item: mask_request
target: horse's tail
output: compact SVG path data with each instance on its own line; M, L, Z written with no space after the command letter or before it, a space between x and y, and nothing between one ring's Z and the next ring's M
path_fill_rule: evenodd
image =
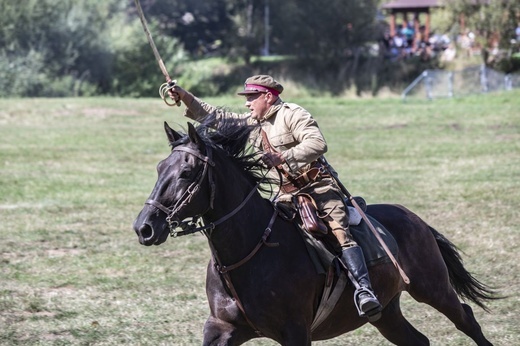
M460 253L459 254L460 249L444 236L433 228L429 227L436 241L442 255L444 261L448 269L450 282L458 295L464 299L468 299L476 304L486 311L490 312L484 303L485 300L501 299L496 294L494 289L478 280L469 272L465 268Z

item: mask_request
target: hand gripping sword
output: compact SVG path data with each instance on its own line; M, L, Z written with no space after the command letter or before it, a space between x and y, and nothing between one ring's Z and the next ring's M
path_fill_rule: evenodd
M162 72L167 82L162 84L159 89L159 94L163 100L168 106L181 105L180 100L176 100L174 104L167 101L167 95L168 91L172 89L176 85L176 80L172 80L167 70L161 57L155 44L152 36L149 30L147 22L140 4L139 0L135 0L135 5L145 33L148 41L153 51L155 57Z
M389 257L392 262L399 272L403 280L407 284L411 283L408 277L397 261L376 229L372 223L350 193L333 172L330 165L324 156L320 156L319 160L327 169L341 190L346 196L350 201L354 207L359 213L383 248Z

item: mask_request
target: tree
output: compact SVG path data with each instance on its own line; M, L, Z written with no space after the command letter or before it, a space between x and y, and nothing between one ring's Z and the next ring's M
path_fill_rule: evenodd
M446 11L451 14L452 18L451 22L452 26L459 27L461 15L466 27L476 31L479 35L485 38L484 46L490 49L495 39L499 42L500 46L505 48L509 48L511 44L511 40L514 36L514 32L520 18L520 0L481 0L477 1L457 0L446 2Z
M140 3L147 16L156 20L162 33L178 40L183 43L184 48L194 56L198 57L207 55L219 45L223 38L233 32L233 25L230 10L233 10L227 4L225 0L216 0L212 1L200 0L192 0L188 1L176 0L163 1L145 0Z
M113 27L112 38L112 45L115 53L113 66L110 93L115 95L136 96L156 96L159 86L166 81L163 76L138 18L135 17L123 26ZM156 46L171 77L174 78L179 73L178 64L186 58L186 53L177 39L164 35L159 29L159 25L153 18L152 21L147 20Z
M316 57L322 59L326 58L337 59L343 57L352 50L375 38L375 22L377 7L376 1L329 0L326 4L318 2L303 2L294 0L277 2L273 11L274 15L272 20L273 26L273 48L283 54L296 54L303 57Z
M120 3L114 0L103 2L92 0L28 0L16 2L0 0L0 15L0 52L6 64L16 67L11 70L16 83L22 77L31 76L27 82L17 83L26 86L16 90L16 95L47 96L58 96L68 93L67 89L72 89L81 81L90 82L101 91L108 91L110 82L108 79L111 60L110 46L104 33L111 18L112 13L116 13Z
M446 2L446 11L451 14L452 18L451 23L453 28L459 28L458 35L464 35L459 26L460 19L463 18L465 27L472 30L477 36L481 38L479 43L482 47L482 52L483 62L496 68L507 72L511 72L512 64L507 50L511 48L512 40L514 36L515 29L520 21L520 0L481 0L477 1L455 0L450 2Z
M99 1L95 0L24 0L15 3L9 0L0 0L0 70L4 77L0 81L0 96L65 96L100 93L122 94L138 96L155 94L161 75L140 24L133 3L123 2L116 0ZM166 62L174 66L174 61L182 58L184 53L177 40L164 36L156 24L153 28L157 43Z

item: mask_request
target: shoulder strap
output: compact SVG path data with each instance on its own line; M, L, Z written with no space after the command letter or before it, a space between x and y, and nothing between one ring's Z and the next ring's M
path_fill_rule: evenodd
M271 145L267 137L267 136L266 132L262 129L261 128L262 142L262 146L265 151L271 152L275 152L274 148ZM279 165L275 167L278 172L280 173L288 180L294 185L296 182L294 178L290 175L282 165Z
M263 149L270 152L274 152L275 151L272 147L268 139L266 132L262 129L261 128L262 143Z

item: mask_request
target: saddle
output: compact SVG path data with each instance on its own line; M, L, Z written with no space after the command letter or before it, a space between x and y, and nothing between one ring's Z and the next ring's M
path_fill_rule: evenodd
M307 246L309 253L313 259L316 268L319 273L325 273L341 250L335 238L331 233L317 210L316 205L311 196L304 194L299 194L293 201L293 205L281 202L276 203L275 207L283 218L293 222L302 230L301 234ZM372 232L357 210L347 203L350 217L349 222L351 234L363 251L367 266L372 266L379 263L390 262L390 259L376 237ZM397 257L398 251L397 243L391 233L380 223L374 218L368 214L365 214L375 228L394 256ZM354 198L363 211L366 212L366 203L362 197L354 197Z
M336 305L348 283L345 272L342 268L338 256L341 252L341 248L336 238L327 228L325 224L318 214L316 206L311 196L307 195L299 196L294 200L296 207L279 202L275 206L281 216L296 223L301 231L299 232L305 243L309 255L318 274L325 274L325 285L311 327L311 332L315 331L327 318ZM349 210L349 220L350 230L354 239L362 249L368 267L378 264L391 261L386 252L358 211L347 203ZM394 256L397 256L398 247L394 238L379 222L369 215L366 215ZM354 197L363 212L366 211L366 202L360 197Z

